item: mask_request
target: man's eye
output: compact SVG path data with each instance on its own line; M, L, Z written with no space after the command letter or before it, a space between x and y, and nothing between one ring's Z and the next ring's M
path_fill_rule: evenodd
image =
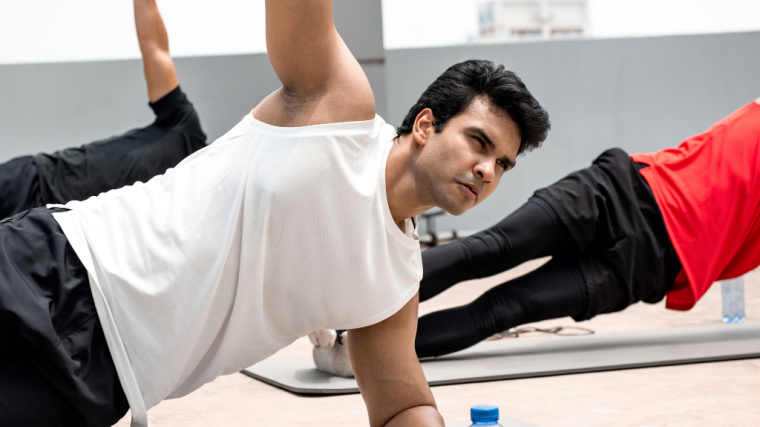
M501 167L502 169L506 171L508 169L508 165L503 161L499 161L497 162Z
M485 141L479 137L477 136L472 137L483 147L487 146L486 145Z

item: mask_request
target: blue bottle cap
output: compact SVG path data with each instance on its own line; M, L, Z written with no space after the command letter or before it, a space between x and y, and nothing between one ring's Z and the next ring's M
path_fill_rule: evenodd
M479 422L498 421L499 415L499 411L497 406L491 405L479 405L471 407L471 420L474 422Z

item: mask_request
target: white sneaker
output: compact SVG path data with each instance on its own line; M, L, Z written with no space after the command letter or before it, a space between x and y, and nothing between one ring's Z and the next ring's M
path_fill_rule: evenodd
M309 333L309 338L314 345L312 353L313 359L317 370L339 376L350 378L354 376L353 373L349 356L347 342L347 331L344 331L338 336L335 331L329 330L317 330Z
M308 338L315 347L326 348L332 347L335 343L337 336L337 334L335 330L318 329L308 334Z

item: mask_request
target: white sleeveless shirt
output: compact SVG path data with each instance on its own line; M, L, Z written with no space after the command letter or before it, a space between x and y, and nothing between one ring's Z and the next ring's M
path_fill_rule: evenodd
M403 233L391 218L385 190L385 167L395 130L378 116L373 120L290 128L275 127L256 120L249 114L223 137L152 180L111 191L83 201L66 204L72 210L54 215L89 274L98 314L133 416L133 426L147 425L147 409L167 398L183 396L220 375L236 372L264 359L314 329L350 329L372 325L394 314L416 294L423 270L415 226L408 219Z

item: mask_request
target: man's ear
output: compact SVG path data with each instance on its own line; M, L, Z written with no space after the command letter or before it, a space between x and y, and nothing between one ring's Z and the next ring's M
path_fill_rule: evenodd
M415 142L423 146L428 140L430 135L435 132L434 125L434 116L432 110L429 108L424 108L417 116L415 120L412 132Z

